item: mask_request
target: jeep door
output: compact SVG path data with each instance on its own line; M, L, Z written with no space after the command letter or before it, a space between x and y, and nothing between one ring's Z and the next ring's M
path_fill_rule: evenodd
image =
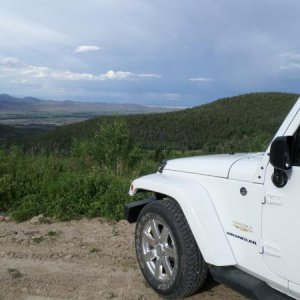
M293 159L291 168L283 172L287 175L286 182L282 187L278 187L272 178L274 171L274 167L269 163L267 167L265 181L265 199L262 211L262 253L264 262L272 272L289 281L290 290L294 291L295 295L300 296L300 204L300 130L298 129L294 135L294 142L292 146Z

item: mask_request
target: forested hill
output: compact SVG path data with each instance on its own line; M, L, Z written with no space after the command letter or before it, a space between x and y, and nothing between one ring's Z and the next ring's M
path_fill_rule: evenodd
M68 150L74 138L79 139L92 136L103 122L109 122L116 118L123 120L127 123L133 141L144 148L153 149L161 148L186 150L201 149L205 152L244 151L259 151L264 149L299 96L295 94L279 93L253 93L234 97L221 99L208 104L184 110L167 113L113 117L100 117L86 121L65 126L53 130L27 146L37 149L58 150Z
M0 145L5 147L15 143L16 142L22 143L23 141L32 139L33 138L41 135L49 130L54 127L48 126L41 127L35 126L24 126L21 128L6 125L0 124Z

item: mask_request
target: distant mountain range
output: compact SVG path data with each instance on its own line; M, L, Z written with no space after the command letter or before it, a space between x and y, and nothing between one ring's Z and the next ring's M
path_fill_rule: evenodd
M115 103L93 102L58 101L48 100L42 100L37 98L31 97L18 98L5 94L0 94L0 124L15 125L43 124L62 125L77 122L97 116L104 115L119 115L136 114L157 113L178 110L177 108L155 107L151 107L135 104L119 104Z
M18 98L5 94L0 94L0 113L20 114L37 112L42 113L95 113L99 114L120 113L124 114L139 113L143 113L164 112L169 111L176 110L176 108L156 107L152 107L135 104L120 104L116 103L94 102L77 102L68 100L64 101L42 100L37 98L31 97Z

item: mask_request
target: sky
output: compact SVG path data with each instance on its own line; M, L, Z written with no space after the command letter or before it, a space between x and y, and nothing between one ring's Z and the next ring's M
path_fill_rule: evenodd
M47 99L60 100L93 101L172 106L195 106L220 98L252 92L275 91L300 93L300 1L296 0L175 0L7 0L0 1L0 92L20 97L31 96Z

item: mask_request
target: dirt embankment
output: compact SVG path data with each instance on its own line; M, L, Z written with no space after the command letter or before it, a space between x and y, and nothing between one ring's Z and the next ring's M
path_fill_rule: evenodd
M117 223L110 223L103 219L96 218L91 220L85 220L47 224L34 224L27 222L16 224L12 222L0 222L0 300L5 299L47 300L62 299L160 299L147 284L141 274L136 260L134 248L134 225L130 225L125 220ZM210 279L201 293L189 298L194 300L199 299L245 299L230 289L215 283Z

